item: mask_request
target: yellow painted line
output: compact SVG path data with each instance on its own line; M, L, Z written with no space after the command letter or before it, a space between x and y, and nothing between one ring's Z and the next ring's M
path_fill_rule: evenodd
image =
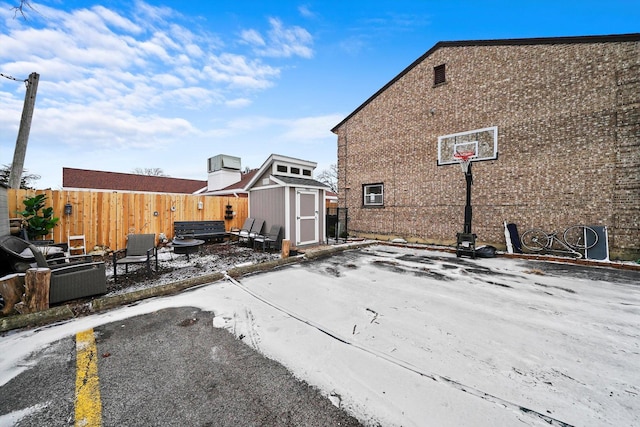
M77 361L75 401L75 427L97 427L102 425L101 414L101 401L100 394L97 361L97 351L93 328L76 334L76 343Z

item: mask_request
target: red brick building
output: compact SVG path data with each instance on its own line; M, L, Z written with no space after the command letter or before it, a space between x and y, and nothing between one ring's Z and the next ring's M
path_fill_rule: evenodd
M465 178L458 165L438 165L438 137L467 133L481 129L496 129L497 159L473 163L473 230L480 242L504 248L503 220L516 223L520 232L536 226L552 232L576 224L608 226L610 257L632 259L640 258L640 34L601 36L439 42L332 129L338 137L338 168L339 206L349 208L349 234L386 239L401 237L409 241L454 244L457 232L462 231L465 200Z

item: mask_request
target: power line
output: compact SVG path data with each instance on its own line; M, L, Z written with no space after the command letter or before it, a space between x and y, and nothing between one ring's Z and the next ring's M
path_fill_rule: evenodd
M12 76L1 73L0 72L0 76L4 77L11 80L22 82L26 82L29 80L27 79L18 79Z

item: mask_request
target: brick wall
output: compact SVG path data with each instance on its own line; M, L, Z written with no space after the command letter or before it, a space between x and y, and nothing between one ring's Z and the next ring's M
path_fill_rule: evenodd
M573 224L607 225L612 257L632 258L640 256L640 42L632 41L550 44L444 46L434 50L333 130L338 135L339 207L349 207L349 230L351 234L381 237L402 237L410 241L452 244L458 231L462 231L465 199L465 178L458 165L436 166L438 136L494 126L498 127L498 159L473 164L474 184L472 188L473 229L481 242L504 248L503 220L517 223L521 232L534 226L550 231L562 229ZM363 208L362 184L384 183L385 202L382 208ZM446 63L446 83L433 87L433 68Z

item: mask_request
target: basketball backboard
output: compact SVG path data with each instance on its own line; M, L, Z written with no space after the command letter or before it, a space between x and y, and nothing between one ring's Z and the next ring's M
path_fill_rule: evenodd
M437 165L459 164L459 159L454 156L457 153L463 153L472 152L474 153L470 160L475 162L480 161L497 159L498 155L498 148L497 144L498 138L498 131L496 126L480 129L457 133L438 137L438 156Z

